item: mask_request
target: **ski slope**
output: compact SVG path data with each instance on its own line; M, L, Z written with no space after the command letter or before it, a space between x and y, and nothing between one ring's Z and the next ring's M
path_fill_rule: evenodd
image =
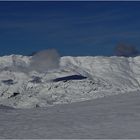
M121 94L140 90L140 56L134 57L115 57L117 56L109 57L104 57L100 56L94 57L89 56L83 57L73 57L69 56L61 57L59 67L54 69L47 70L43 72L39 72L32 68L31 67L31 62L32 56L12 55L0 57L0 104L16 108L27 108L44 107L51 106L57 104L68 104L68 103L85 101L112 95Z

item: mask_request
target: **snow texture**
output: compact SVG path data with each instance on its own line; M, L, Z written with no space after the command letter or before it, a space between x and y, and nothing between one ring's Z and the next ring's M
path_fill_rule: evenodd
M63 105L59 105L45 108L23 109L15 109L8 107L4 106L0 106L0 138L2 139L6 138L12 139L10 138L17 139L57 139L90 139L88 138L95 139L99 138L104 139L104 138L109 139L139 139L140 137L139 129L140 127L140 96L139 92L133 92L129 93L121 95L121 94L88 101Z
M45 56L44 51L42 57L39 52L39 54L35 56L30 56L13 55L0 57L0 104L6 106L17 108L27 108L44 107L51 106L57 104L65 104L75 102L79 102L99 98L112 95L121 94L134 91L140 91L140 56L134 57L115 57L117 56L109 57L93 57L89 56L83 57L75 57L67 56L59 58L59 55L54 50L50 52L50 56Z

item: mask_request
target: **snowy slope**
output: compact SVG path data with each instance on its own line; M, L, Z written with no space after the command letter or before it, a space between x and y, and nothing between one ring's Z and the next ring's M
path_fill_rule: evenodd
M0 57L0 104L11 106L17 108L45 107L50 105L57 104L76 102L88 100L103 97L108 95L112 95L129 92L130 91L136 91L140 89L140 56L131 58L121 57L93 57L89 56L85 57L72 57L68 56L64 57L61 57L60 62L60 67L56 69L45 71L47 72L41 73L30 69L30 62L32 57L17 55L6 56ZM81 75L88 78L85 79L77 80L72 79L63 81L56 82L52 81L55 79L72 75Z
M112 96L94 100L77 103L75 103L64 105L59 105L51 107L44 108L30 109L16 109L8 108L0 105L0 138L2 139L6 138L12 139L10 138L17 139L100 139L140 139L140 132L139 134L140 128L140 94L138 93L126 93L128 94Z

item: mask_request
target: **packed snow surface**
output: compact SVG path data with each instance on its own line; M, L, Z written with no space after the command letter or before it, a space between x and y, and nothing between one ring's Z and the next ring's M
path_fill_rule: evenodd
M72 56L61 57L59 67L54 69L43 69L41 73L35 69L31 68L31 62L32 56L11 55L7 56L0 57L0 104L16 108L25 108L44 107L56 104L65 104L74 102L78 102L103 97L110 95L114 95L134 91L140 91L140 56L127 58L125 57L93 57L89 56L85 57L70 57ZM45 68L46 66L42 67Z
M6 138L12 139L10 138L17 139L75 139L90 139L88 138L94 139L98 138L105 139L103 138L110 139L140 139L140 96L139 92L134 92L129 94L129 93L121 95L122 94L107 97L94 100L86 101L78 103L74 103L65 105L63 104L51 107L31 109L15 109L8 107L4 106L0 106L0 138L2 139Z

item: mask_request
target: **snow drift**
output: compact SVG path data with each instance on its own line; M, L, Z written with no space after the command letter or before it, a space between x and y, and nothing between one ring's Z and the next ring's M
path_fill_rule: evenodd
M44 60L44 56L47 60L46 56L39 55L38 53L39 57L29 56L13 55L0 57L0 104L3 105L20 108L45 107L49 105L76 102L98 98L106 96L129 92L132 91L136 91L140 89L140 56L134 57L115 57L117 56L109 57L93 57L89 56L83 57L74 57L68 56L60 58L56 52L53 52L53 56L51 60L44 61L40 64L40 60ZM84 77L80 79L72 77L76 75L78 77ZM47 62L47 66L45 65ZM29 68L32 67L32 69Z

